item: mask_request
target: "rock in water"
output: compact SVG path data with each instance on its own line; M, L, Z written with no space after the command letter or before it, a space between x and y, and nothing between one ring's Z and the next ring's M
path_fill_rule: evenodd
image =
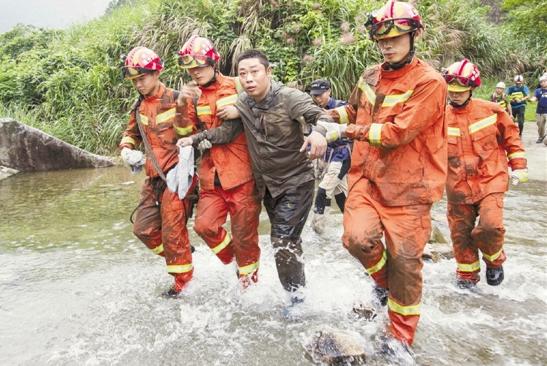
M430 245L432 244L427 244L424 249L422 256L423 259L436 263L444 259L452 259L454 256L451 246L446 244L438 244Z
M430 238L428 242L431 243L439 243L444 244L448 243L448 242L445 237L441 231L438 227L438 226L433 223L432 224L432 228Z
M109 158L93 154L55 138L39 130L18 122L12 119L0 119L0 165L21 171L42 171L81 168L91 168L106 167L114 165L113 161Z
M0 180L4 179L10 176L18 173L18 171L14 169L8 168L0 165Z
M312 338L304 347L306 351L308 358L315 363L322 363L330 365L363 365L366 360L366 356L364 347L365 341L359 334L353 332L330 329L323 329L315 332Z

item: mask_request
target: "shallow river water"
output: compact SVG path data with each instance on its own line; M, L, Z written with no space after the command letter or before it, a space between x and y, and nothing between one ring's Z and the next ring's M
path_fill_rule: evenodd
M142 175L131 175L124 167L106 169L20 174L0 182L0 365L310 365L302 346L316 330L328 326L357 332L368 340L384 329L385 315L372 323L356 317L351 310L354 305L370 300L371 284L358 264L341 246L341 213L334 213L325 234L318 237L307 224L303 235L307 277L306 301L296 319L284 319L282 312L288 301L277 279L268 233L269 228L265 212L261 214L260 240L262 254L259 284L241 294L232 266L224 267L190 229L191 239L196 248L194 255L195 277L184 296L178 299L165 299L159 295L172 283L165 271L162 258L155 257L132 234L128 217L137 202ZM494 289L481 280L478 293L467 293L453 286L455 262L447 259L425 265L422 316L415 342L416 363L422 365L547 365L547 278L546 274L547 196L544 182L536 180L511 190L506 197L506 279L502 286ZM445 204L441 202L433 208L441 229L446 235ZM373 346L368 341L363 346L370 353Z

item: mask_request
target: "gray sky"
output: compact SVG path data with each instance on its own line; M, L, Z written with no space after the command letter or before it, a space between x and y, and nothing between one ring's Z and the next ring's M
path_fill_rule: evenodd
M103 14L110 0L0 0L0 33L6 32L19 23L27 24L49 28L65 28L75 23L81 23L99 16Z

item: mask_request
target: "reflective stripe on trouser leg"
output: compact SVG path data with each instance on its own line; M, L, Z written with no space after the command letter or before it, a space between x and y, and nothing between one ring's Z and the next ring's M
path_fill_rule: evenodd
M156 203L156 197L152 186L150 183L150 178L147 178L144 183L141 190L141 195L139 204L133 216L134 221L133 226L133 232L154 254L162 255L163 250L162 239L162 225L160 208Z
M218 258L225 264L231 263L234 257L233 248L231 244L231 235L221 226L225 224L228 212L228 206L224 191L221 187L217 187L213 190L204 190L200 191L200 197L197 206L197 213L194 228L197 233L207 244Z
M495 193L485 196L478 204L479 221L476 227L472 230L471 235L473 241L483 254L483 259L487 266L495 268L500 267L507 258L503 250L503 246L505 230L503 224L503 193Z
M238 267L240 275L249 274L258 269L258 264L260 256L260 251L258 233L259 217L261 206L256 197L255 184L252 180L233 189L224 191L224 196L228 205L231 226L232 244L233 250Z
M447 216L453 248L455 259L457 264L456 269L456 274L459 279L467 280L475 282L479 282L479 277L480 265L479 261L478 250L471 236L471 235L478 212L475 205L460 204L448 202L447 212Z
M167 189L165 189L162 195L161 205L162 225L162 238L165 258L167 266L167 272L178 277L183 276L186 282L190 280L193 272L191 248L189 238L187 227L186 207L188 201L179 199L177 194Z
M420 306L422 294L422 272L423 264L422 257L424 248L430 236L431 229L430 210L432 205L411 205L413 206L391 207L382 206L378 209L384 229L387 252L387 273L389 286L388 313L391 321L390 328L392 335L396 338L409 344L413 343L414 336L420 315Z
M388 288L387 268L386 264L388 260L384 246L381 240L383 235L383 228L377 208L368 195L367 190L368 181L361 179L354 184L348 194L345 204L343 223L344 225L343 244L350 254L358 260L368 272L379 287Z

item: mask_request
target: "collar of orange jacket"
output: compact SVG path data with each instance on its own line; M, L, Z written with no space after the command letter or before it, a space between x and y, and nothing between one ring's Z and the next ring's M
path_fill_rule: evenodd
M417 65L419 61L415 56L410 63L397 70L385 70L382 66L382 78L389 79L396 79L406 74L407 73Z
M157 99L161 99L166 90L166 88L164 84L160 82L159 85L156 90L152 95L145 97L146 102L150 102Z

